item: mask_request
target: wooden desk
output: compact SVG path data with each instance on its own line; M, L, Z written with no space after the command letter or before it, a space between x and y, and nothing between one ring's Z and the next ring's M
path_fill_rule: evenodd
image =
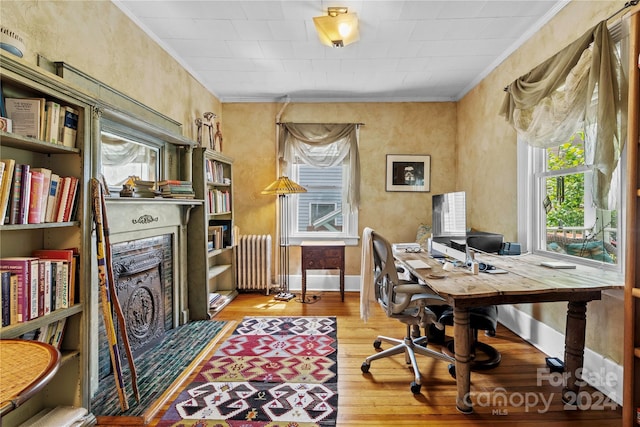
M580 377L575 375L583 367L587 302L600 299L602 290L623 288L624 280L621 275L596 268L579 266L575 269L568 270L552 269L540 266L541 262L549 259L535 255L509 256L502 257L489 255L475 256L478 260L508 271L507 275L481 273L474 275L466 268L456 268L450 272L445 272L439 262L431 258L425 253L399 253L394 253L395 258L402 263L417 277L422 280L436 293L446 299L454 309L454 333L457 394L456 405L462 413L471 413L473 409L470 394L470 347L469 308L489 305L563 301L568 301L565 341L565 370L568 374L567 383L563 391L563 401L575 403L579 391ZM429 264L432 269L415 269L405 262L412 259L419 259ZM440 279L434 279L431 274L447 276Z
M307 270L322 269L340 269L340 287L341 299L344 303L344 286L345 264L345 244L341 241L322 241L324 242L302 241L301 246L302 295L300 300L305 303L306 287L306 280Z
M60 352L53 346L42 342L18 339L2 339L0 343L0 415L4 415L16 408L30 398L47 384L54 376L60 365Z

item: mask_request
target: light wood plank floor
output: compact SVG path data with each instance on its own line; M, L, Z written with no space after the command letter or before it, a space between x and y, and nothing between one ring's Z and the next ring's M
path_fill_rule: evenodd
M215 318L237 322L245 316L297 316L332 315L338 318L339 409L337 426L466 426L504 424L523 426L621 426L621 409L616 404L612 410L597 389L584 388L580 403L590 410L567 410L560 399L561 387L544 380L538 381L537 370L545 368L545 355L500 325L495 338L489 338L480 333L480 339L496 347L503 355L500 366L490 371L472 373L472 392L474 403L474 414L464 415L456 411L455 402L456 387L447 370L447 362L418 356L423 382L421 393L414 396L409 389L413 376L402 355L374 361L368 374L362 374L360 367L366 357L375 352L372 343L378 334L401 338L405 327L397 321L388 319L379 307L373 307L373 317L366 323L361 321L359 313L359 294L346 292L344 304L336 292L316 293L317 301L311 304L302 304L295 301L279 302L261 294L241 294ZM156 425L169 404L166 404L150 424ZM506 398L506 403L496 398L501 395ZM446 335L453 335L448 327Z

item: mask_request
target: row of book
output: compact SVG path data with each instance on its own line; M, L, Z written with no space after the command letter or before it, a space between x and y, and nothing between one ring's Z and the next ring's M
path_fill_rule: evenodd
M78 177L62 177L54 173L49 169L40 167L35 168L28 164L19 164L13 159L0 159L0 225L9 224L34 224L54 222L67 222L73 219L77 208L78 190Z
M39 98L12 98L6 97L4 101L4 110L2 114L6 114L4 130L20 135L35 138L47 142L74 148L76 143L79 115L79 111L70 106L60 104L56 101Z
M25 339L47 343L59 349L60 349L66 325L66 317L57 321L55 321L28 332L20 336L21 339Z
M231 211L231 197L229 191L225 190L211 189L207 191L206 199L207 205L207 212L212 213L226 213Z
M231 181L229 178L224 178L224 164L220 162L213 160L209 159L205 159L205 172L207 181L211 183L216 183L221 184L230 185Z
M32 257L8 257L0 258L0 315L2 327L21 323L47 315L56 310L70 307L76 303L78 277L79 255L75 249L41 249L33 252Z
M166 180L157 182L158 189L163 197L168 198L184 198L191 199L195 198L195 193L191 181L173 180Z

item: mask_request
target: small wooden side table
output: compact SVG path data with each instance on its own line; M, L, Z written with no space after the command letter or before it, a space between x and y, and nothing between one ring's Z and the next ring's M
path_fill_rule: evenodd
M18 339L2 339L0 343L0 415L4 415L19 406L44 387L54 376L60 365L60 353L54 346L42 342Z
M345 265L345 243L342 241L303 241L301 245L302 294L301 301L305 303L306 289L307 270L336 269L340 269L340 287L341 299L344 303L344 287Z

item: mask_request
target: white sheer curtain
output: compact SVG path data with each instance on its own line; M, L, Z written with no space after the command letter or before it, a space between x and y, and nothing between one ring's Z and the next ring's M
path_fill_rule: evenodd
M352 210L359 207L360 191L360 169L358 147L358 124L315 124L281 123L281 128L279 146L279 158L283 163L283 169L289 164L299 158L307 164L318 167L327 167L339 165L348 157L349 169L348 181L345 186L347 193L347 200Z
M583 36L549 59L510 84L500 113L516 128L520 138L530 145L545 148L557 146L567 141L578 129L584 129L586 163L594 167L593 180L593 200L598 208L608 209L611 180L626 139L626 117L623 110L626 81L605 20L588 31Z

